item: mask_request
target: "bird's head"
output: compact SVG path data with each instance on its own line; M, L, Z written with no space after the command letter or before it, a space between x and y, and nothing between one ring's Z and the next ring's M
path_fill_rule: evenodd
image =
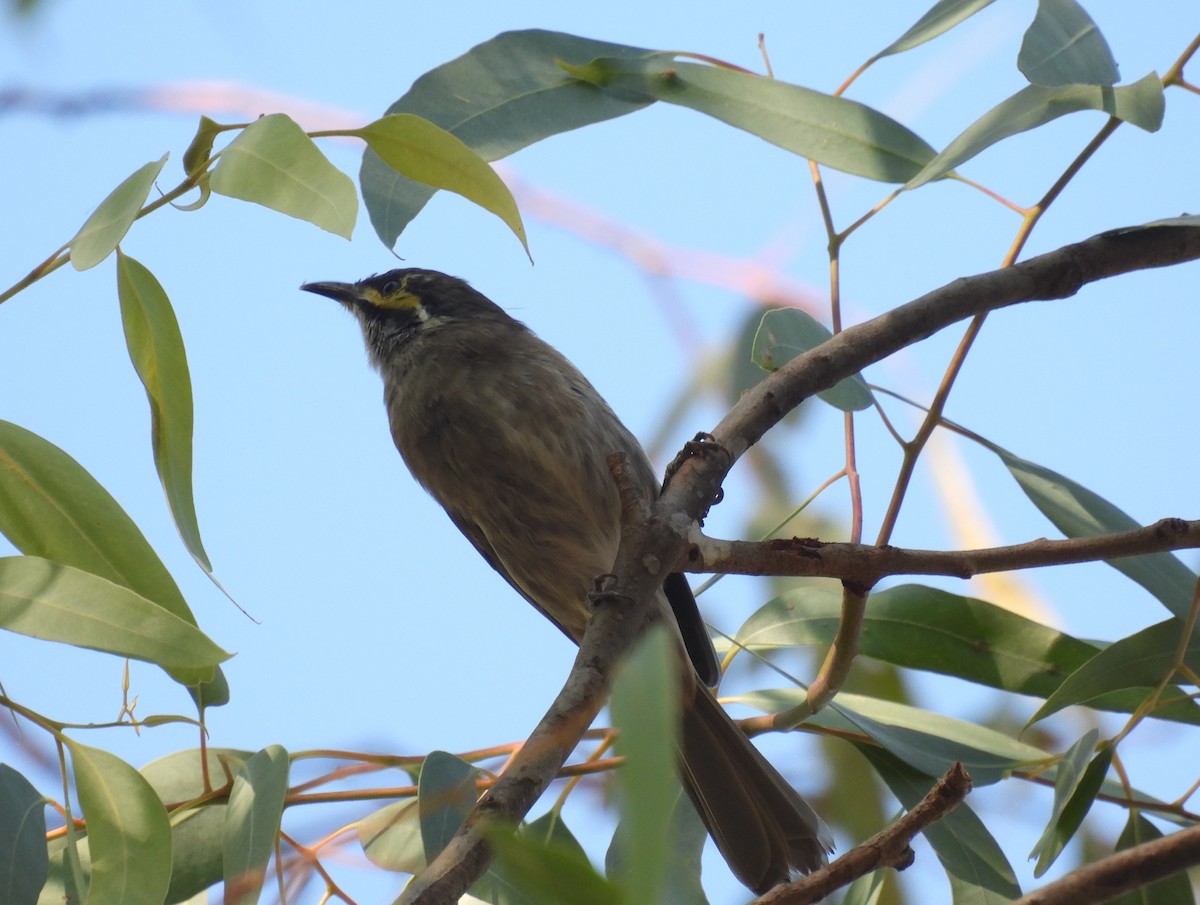
M407 267L372 276L354 283L330 282L304 283L300 289L337 300L357 317L362 329L368 350L376 365L391 360L415 337L455 324L513 323L512 319L498 306L463 280L435 271Z

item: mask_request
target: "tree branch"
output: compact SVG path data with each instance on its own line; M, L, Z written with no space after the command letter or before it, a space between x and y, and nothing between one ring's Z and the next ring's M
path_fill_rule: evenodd
M1083 866L1055 881L1016 900L1012 905L1070 905L1084 901L1090 905L1110 901L1125 893L1142 887L1200 863L1200 826L1192 826L1169 835L1113 854Z
M882 578L895 575L937 575L967 579L981 574L1113 559L1174 550L1200 548L1200 521L1166 518L1147 526L1130 531L1086 537L1054 540L1042 539L1009 546L959 551L934 551L844 543L830 543L811 538L778 539L760 542L716 540L693 531L684 571L756 575L776 575L836 578L854 586L870 588Z
M879 868L888 867L903 870L912 864L914 857L910 844L916 834L942 818L959 804L971 789L971 778L959 763L955 763L934 786L920 803L897 821L854 848L828 866L788 884L779 886L757 899L752 905L806 905L820 901L834 891Z

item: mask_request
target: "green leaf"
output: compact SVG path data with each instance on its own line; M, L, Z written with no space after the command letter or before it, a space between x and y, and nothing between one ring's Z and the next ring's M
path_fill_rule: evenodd
M1030 719L1031 724L1072 704L1088 702L1101 695L1124 689L1144 689L1146 694L1174 668L1176 650L1185 625L1180 619L1169 619L1113 643L1071 674ZM1200 670L1200 638L1193 632L1184 654L1184 663L1194 671Z
M88 218L70 243L70 260L75 270L82 271L97 265L116 249L145 203L156 179L169 155L165 155L157 161L153 161L142 166L119 185Z
M768 311L763 315L753 341L752 354L753 361L766 371L776 370L792 359L818 346L832 338L833 334L822 324L806 312L798 308L790 307ZM860 411L871 407L874 397L860 373L842 380L834 386L817 394L825 402L842 411Z
M1136 529L1142 527L1123 511L1088 489L1057 472L1015 456L1002 449L993 447L1022 489L1039 510L1067 537L1087 537ZM1106 561L1113 567L1145 588L1176 616L1184 618L1189 610L1197 576L1172 554L1164 552Z
M251 123L221 152L210 182L212 191L258 204L308 222L347 239L351 238L357 215L357 195L352 181L332 164L297 124L284 114L270 114Z
M1075 0L1039 0L1037 14L1025 34L1017 61L1018 68L1032 84L1051 87L1078 84L1113 86L1119 79L1117 64L1107 43L1092 19Z
M560 813L552 809L531 823L522 825L515 836L501 829L495 834L504 838L502 842L514 842L529 849L518 860L525 865L540 865L535 872L540 874L543 868L552 872L552 864L542 860L543 854L548 851L555 853L549 857L561 856L565 861L587 867L579 871L586 878L588 872L597 879L601 879L591 867L583 848L562 820ZM551 877L528 878L521 866L512 871L506 858L497 858L483 878L471 886L470 895L495 905L536 905L543 902L554 905L567 897L574 901L569 885L565 891L561 888L565 877L556 877L560 886L558 898L545 899L546 887L542 886L548 879L553 884ZM584 878L583 883L594 882Z
M170 816L172 831L172 849L171 880L166 899L167 905L186 901L222 880L223 843L227 804L223 801L211 801L202 806L173 812ZM145 765L140 771L163 802L186 802L201 795L205 790L199 749L191 749L173 753ZM206 748L208 771L213 784L225 782L226 770L231 776L237 773L253 752L236 749Z
M1116 88L1087 85L1069 85L1056 87L1028 86L995 107L966 129L905 185L905 189L913 189L943 176L992 145L1015 134L1031 130L1064 115L1085 110L1102 111L1153 133L1161 126L1165 106L1160 78L1153 72L1137 82Z
M939 0L922 17L899 38L872 58L871 62L886 56L909 50L939 36L990 4L994 0Z
M669 851L669 824L681 789L676 779L676 757L679 729L679 669L673 640L662 626L656 625L646 632L616 673L610 706L614 725L619 731L617 749L624 759L624 766L617 776L618 798L627 845L619 880L630 902L660 902L665 886Z
M837 733L868 736L893 756L928 776L940 776L955 762L963 763L977 786L993 783L1005 777L1014 769L1045 764L1052 760L1052 755L1041 749L1018 741L990 728L906 705L842 691L830 706L809 718L808 723ZM799 704L804 698L804 689L786 688L748 692L732 699L766 712L776 712Z
M1020 897L1021 891L1014 873L1003 852L984 824L966 803L962 803L941 820L925 828L922 833L932 846L951 881L952 901L957 905L1001 905ZM910 810L918 804L931 787L932 779L898 760L894 756L871 745L857 744L858 749L905 808Z
M465 54L422 75L403 96L388 108L387 114L413 113L454 134L486 161L495 161L544 138L638 110L651 102L646 99L617 97L567 77L555 61L582 63L599 56L641 56L649 51L547 31L528 30L503 33L471 49ZM364 201L376 232L387 247L395 246L397 238L433 195L435 189L399 174L369 149L364 155L360 178Z
M987 602L912 583L873 593L865 615L859 641L859 653L901 667L943 674L1006 691L1046 698L1055 693L1067 678L1100 652L1101 647L1074 638ZM835 636L841 612L841 595L824 588L803 586L768 602L748 619L736 635L738 643L753 651L800 646L828 646ZM1094 708L1130 713L1141 705L1145 693L1117 691L1101 700L1088 699ZM1156 717L1200 724L1200 708L1177 691L1178 702L1154 712Z
M270 745L247 759L236 775L230 792L223 833L223 869L225 901L231 905L253 905L258 901L264 883L267 866L276 843L287 790L290 761L287 751L279 745Z
M0 763L0 901L12 905L34 905L47 878L48 858L44 809L46 801L22 775L8 765Z
M563 66L566 71L608 92L645 97L695 109L794 153L841 171L885 182L903 183L915 177L934 157L933 149L908 128L864 104L775 80L725 68L670 60L660 53L641 59L613 58L592 60L584 66Z
M116 501L80 464L58 447L15 424L0 420L0 523L0 531L23 553L51 560L89 572L130 589L192 625L197 623L177 585L142 533ZM194 697L209 707L226 703L230 697L226 680L218 668L212 682L192 691ZM176 675L176 679L186 684L189 677Z
M678 783L675 783L675 799L665 837L667 848L664 865L666 876L659 905L709 905L701 882L701 856L708 837L708 832L691 802ZM629 821L623 819L618 825L606 854L605 869L609 877L628 876L628 863L634 856L632 847L634 843Z
M152 662L175 671L192 670L200 680L210 680L213 666L230 657L195 627L132 591L92 574L34 556L0 557L0 627L29 636Z
M190 176L207 166L211 158L212 149L217 135L227 128L219 124L207 116L201 116L197 131L193 139L182 158L184 171Z
M1111 900L1110 905L1195 905L1195 899L1187 872L1181 871ZM1127 822L1116 844L1116 851L1125 851L1141 844L1162 838L1163 834L1138 811L1131 811Z
M91 877L86 899L90 903L120 903L124 905L162 905L169 886L171 865L171 841L170 824L163 804L146 780L131 766L110 753L68 741L80 805L86 822L91 864Z
M598 874L578 845L552 840L547 845L544 835L537 836L496 827L487 836L495 854L496 871L521 893L521 900L532 905L562 905L565 901L575 905L623 905L626 901L617 886Z
M1061 759L1056 773L1054 802L1050 819L1045 830L1031 852L1030 857L1037 856L1038 860L1034 872L1035 877L1041 877L1054 862L1078 829L1101 787L1114 755L1114 747L1107 745L1093 757L1099 734L1097 729L1090 729Z
M508 188L485 160L453 134L422 118L411 114L392 114L350 133L363 138L371 149L387 165L410 179L433 187L452 191L493 213L505 222L529 252L527 237L516 202Z
M418 809L423 849L426 856L431 859L445 847L465 820L478 797L475 784L477 772L476 767L461 759L442 750L429 753L422 766L418 782Z
M422 840L417 799L410 799L392 803L373 812L355 823L356 832L364 853L372 863L386 870L416 874L427 864Z
M213 570L202 543L195 509L192 485L193 403L190 377L183 341L169 298L153 274L135 259L118 251L118 292L128 352L135 369L144 386L151 409L152 445L157 471L179 533L191 555L207 573Z

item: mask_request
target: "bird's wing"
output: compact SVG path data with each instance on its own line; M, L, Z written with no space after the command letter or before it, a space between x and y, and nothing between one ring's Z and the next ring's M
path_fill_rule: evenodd
M444 507L445 511L455 525L493 569L508 582L510 586L573 641L578 642L557 619L526 593L513 579L504 567L482 530L475 522L449 507Z

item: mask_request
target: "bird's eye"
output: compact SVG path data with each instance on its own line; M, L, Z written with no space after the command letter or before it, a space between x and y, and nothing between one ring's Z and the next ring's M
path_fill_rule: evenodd
M386 296L391 295L400 289L400 282L393 280L389 280L382 286L382 294Z

